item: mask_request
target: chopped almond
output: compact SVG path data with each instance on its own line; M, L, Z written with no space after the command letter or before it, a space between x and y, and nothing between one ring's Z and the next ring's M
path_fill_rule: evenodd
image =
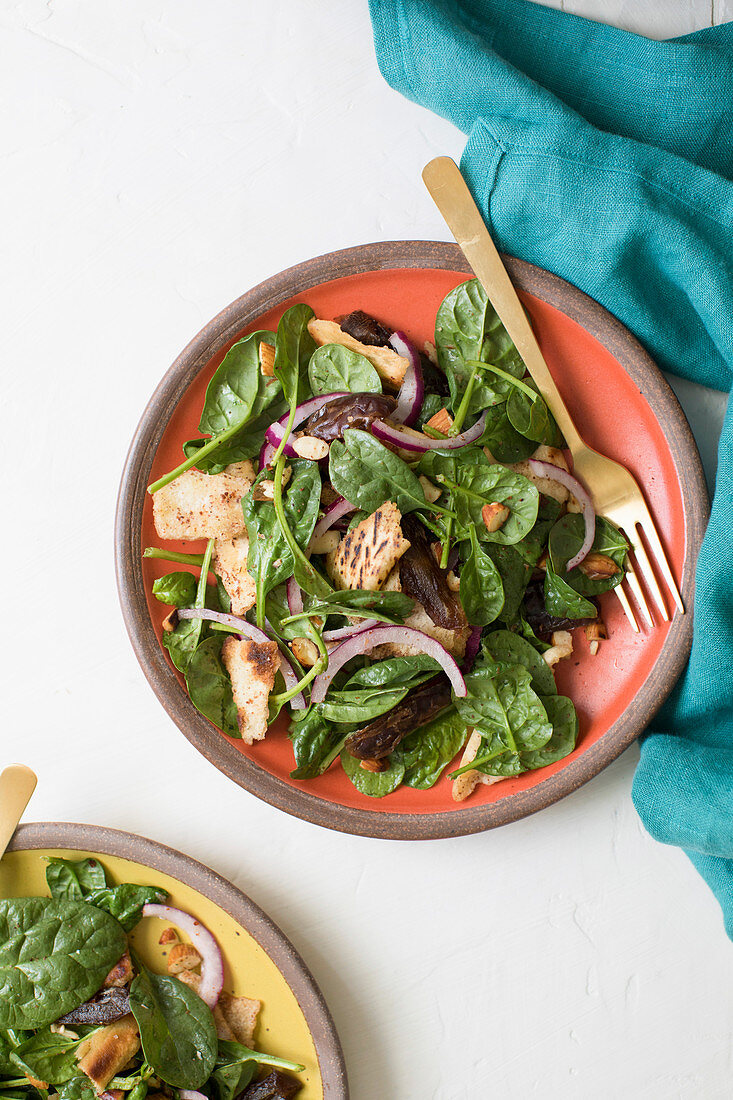
M274 377L275 349L272 345L264 342L260 342L259 349L260 366L262 374L266 377Z
M426 421L426 426L445 435L448 434L453 425L453 419L446 408L442 408Z
M586 636L589 642L589 648L591 655L596 655L600 646L600 641L608 638L607 630L603 621L599 618L596 622L586 625L585 630Z
M289 643L292 651L297 660L305 667L313 667L316 663L319 657L319 652L317 647L313 641L304 637L299 637L294 639Z
M274 480L266 479L254 486L252 493L253 500L257 502L272 502L274 499L274 493L275 485ZM283 491L288 483L292 473L292 467L286 466L283 470L281 485Z
M167 945L178 942L178 935L174 928L170 927L163 930L159 939L159 945Z
M133 970L131 958L129 952L125 951L118 963L109 972L103 984L103 988L109 988L113 987L122 988L130 982L133 976Z
M177 608L173 608L163 620L162 625L162 630L167 633L173 632L178 624L178 612Z
M360 761L360 766L362 769L371 773L379 773L385 771L389 768L389 760L386 756L380 759L365 759Z
M423 489L424 494L428 503L433 503L438 500L442 493L442 490L436 486L428 479L422 475L418 479Z
M325 458L329 452L329 446L326 441L315 437L305 435L299 437L292 441L293 448L298 456L302 458L318 461Z
M446 582L448 587L451 592L458 592L460 588L460 578L455 574L453 570L450 570L446 576Z
M573 651L573 647L572 636L569 631L557 631L552 634L552 647L541 655L550 668L551 668L561 660L570 657Z
M608 556L601 553L591 551L578 566L578 569L587 577L592 580L604 580L619 574L621 571L620 567Z
M510 509L499 502L493 502L483 506L481 513L484 524L488 533L493 533L499 530L510 516Z
M176 975L184 971L190 971L195 969L202 963L202 956L194 945L186 943L177 943L171 950L167 962L168 973Z
M435 344L430 341L425 341L423 345L423 352L433 365L438 365L438 358Z

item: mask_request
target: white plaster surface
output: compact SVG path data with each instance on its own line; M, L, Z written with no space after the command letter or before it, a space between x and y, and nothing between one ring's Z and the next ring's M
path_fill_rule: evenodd
M355 1100L619 1100L722 1100L733 1094L733 954L713 898L681 852L658 845L645 834L629 799L637 752L634 747L592 783L542 814L487 834L435 843L401 844L341 836L289 818L239 790L198 755L167 718L137 666L122 625L113 578L112 523L118 480L130 436L155 383L185 343L221 307L266 276L317 253L374 239L448 237L419 179L422 165L437 153L459 154L464 140L450 125L400 98L382 82L375 64L363 0L205 0L0 0L0 197L2 201L2 319L3 711L2 758L30 763L40 777L29 819L96 822L154 837L207 863L245 889L281 925L318 977L342 1036ZM733 17L731 0L565 0L565 7L661 38ZM682 396L711 467L723 401L682 385Z

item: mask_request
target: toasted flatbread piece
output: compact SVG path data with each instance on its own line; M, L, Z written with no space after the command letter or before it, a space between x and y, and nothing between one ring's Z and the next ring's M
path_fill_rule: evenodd
M337 322L313 318L308 324L309 333L318 345L339 344L362 355L370 361L382 379L394 388L399 388L404 378L408 365L407 359L388 347L365 345L341 329Z
M214 568L231 599L231 612L236 615L242 615L255 605L256 599L256 588L254 579L247 570L248 536L244 532L230 540L217 540L214 553Z
M243 996L236 997L224 991L220 995L218 1005L228 1026L233 1033L236 1041L247 1047L251 1048L259 1015L262 1005L261 1001Z
M264 738L268 728L268 700L274 684L275 675L279 667L279 651L275 642L257 642L247 638L241 640L231 636L224 641L222 648L222 660L230 676L234 700L238 713L238 726L245 744L251 744Z
M327 569L337 588L376 591L381 588L398 560L411 545L404 537L400 528L401 514L393 502L388 501L346 534L335 551L327 556Z
M466 644L471 631L468 625L462 631L454 631L437 626L432 620L422 605L416 602L414 612L405 620L404 627L420 631L435 639L454 657L459 660L465 655ZM423 652L419 646L408 642L382 644L373 650L371 656L377 659L395 656L408 656Z
M103 1093L110 1082L137 1052L140 1046L140 1039L137 1024L132 1014L128 1013L119 1020L94 1033L78 1047L77 1058L79 1068L92 1082L98 1095Z
M225 540L233 538L245 529L241 501L253 483L256 474L250 462L231 464L220 474L210 475L195 469L189 470L153 495L154 522L158 536L163 539L192 540L215 538Z

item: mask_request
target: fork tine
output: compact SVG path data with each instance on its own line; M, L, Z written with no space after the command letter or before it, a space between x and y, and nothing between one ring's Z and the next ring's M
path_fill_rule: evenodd
M626 579L633 595L649 626L654 627L654 622L648 604L641 588L639 580L628 554L625 565L626 575Z
M632 628L635 633L640 633L640 629L636 620L625 591L621 585L617 585L613 590L619 600L623 609Z
M680 612L684 614L685 610L683 602L674 578L667 558L653 522L646 508L643 520L638 521L659 569L671 592L675 603Z
M635 556L639 565L640 572L659 609L661 616L665 622L669 622L669 614L646 551L642 543L635 525L628 525L631 532L629 540Z

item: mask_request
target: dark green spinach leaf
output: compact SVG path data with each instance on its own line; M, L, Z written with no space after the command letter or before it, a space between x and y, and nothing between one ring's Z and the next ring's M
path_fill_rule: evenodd
M415 509L428 507L424 493L417 476L404 461L368 433L357 429L349 429L344 432L343 441L337 440L331 444L329 464L330 480L335 490L356 506L370 514L387 501L392 501L403 515Z
M506 630L499 630L488 634L483 643L486 651L495 662L522 666L530 673L532 689L540 696L556 695L557 690L552 670L541 656L525 638Z
M513 428L522 436L539 444L560 448L564 446L564 441L556 422L543 398L539 395L536 385L529 377L523 382L538 394L533 401L522 389L514 387L508 397L506 405L507 417Z
M314 316L313 308L303 303L298 303L285 311L279 322L276 337L276 350L274 366L275 377L280 381L285 396L291 406L302 403L311 393L308 378L308 368L311 357L316 349L316 345L308 330L308 323Z
M229 736L237 738L241 737L237 720L237 710L233 697L231 681L221 659L221 651L225 638L222 634L212 633L201 642L192 655L186 668L186 685L191 700L196 708L216 726Z
M88 891L105 887L107 883L105 869L99 861L94 859L84 859L79 861L67 860L60 857L47 857L46 879L52 898L59 900L81 900Z
M411 787L418 789L429 789L437 782L445 768L465 744L468 734L466 723L455 710L451 709L407 736L399 746L402 762L405 768L404 782Z
M578 731L578 717L572 700L565 696L554 695L540 698L554 729L550 739L539 749L526 751L521 758L528 769L533 770L555 762L567 756L575 747Z
M499 465L473 467L463 464L457 467L457 482L443 482L452 490L454 507L462 537L469 537L470 530L474 529L481 540L506 545L516 544L532 530L537 518L539 503L539 494L535 485L523 475L510 471ZM510 514L498 531L488 532L482 518L482 510L484 505L499 502L509 509Z
M556 522L549 533L549 552L553 570L575 591L586 596L597 595L620 584L624 576L624 567L628 545L620 531L605 518L597 516L595 535L592 550L611 558L620 571L609 578L593 579L588 577L577 567L566 573L567 564L579 551L584 539L584 520L580 514L570 512Z
M328 344L317 348L311 357L308 369L308 375L313 393L317 395L344 391L353 393L362 392L382 393L382 386L378 373L366 357L339 344Z
M391 793L399 787L405 775L405 766L398 752L392 755L388 769L381 772L371 772L362 768L360 760L352 756L344 748L340 757L344 771L356 789L361 793L373 798L381 798Z
M87 894L86 899L87 903L104 910L117 919L126 932L130 932L141 919L143 907L148 903L160 904L166 902L167 892L161 888L128 883L124 883L117 886L97 889Z
M549 559L546 566L544 589L545 606L548 614L555 617L572 619L595 618L597 613L595 605L575 591L566 580L556 574Z
M178 608L192 607L196 593L196 580L191 573L182 571L175 571L155 580L152 587L153 594L161 603Z
M138 973L130 986L130 1008L138 1025L143 1050L146 1060L166 1083L176 1088L198 1089L207 1081L216 1063L218 1044L215 1024L211 1011L195 992L173 976L154 974L138 961Z
M213 436L236 425L243 426L250 418L258 392L261 376L259 348L260 343L275 344L274 333L264 330L259 330L239 340L230 348L208 384L199 425L199 429L203 434Z
M500 614L504 605L504 591L500 573L490 556L479 546L475 530L470 526L469 531L471 550L461 570L459 596L469 623L475 626L486 626L495 620Z
M533 454L537 447L536 443L519 434L513 427L508 418L505 403L486 410L487 414L486 424L481 441L488 449L495 460L502 463L511 464L525 460Z
M27 897L0 900L0 1027L31 1029L44 1027L91 997L99 988L110 969L118 962L126 948L126 937L120 924L104 911L82 901Z
M296 768L290 773L292 778L302 780L313 778L323 773L336 757L347 735L342 731L336 730L323 716L317 707L312 707L299 720L291 722L290 737L293 746Z
M423 680L423 674L438 672L441 668L437 661L425 654L416 654L413 656L388 658L374 663L355 672L344 686L346 690L353 690L359 687L413 687Z

